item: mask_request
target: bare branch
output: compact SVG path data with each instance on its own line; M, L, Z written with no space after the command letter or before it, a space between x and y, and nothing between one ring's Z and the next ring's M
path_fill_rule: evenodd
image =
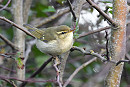
M9 12L11 11L11 8L10 7L6 7L6 8L3 9ZM3 8L4 6L5 5L0 5L0 8Z
M28 35L34 38L36 37L34 36L29 32L22 26L18 25L15 23L9 20L4 17L0 16L0 19L5 21L9 23L13 26L14 26L19 29L26 33Z
M98 29L94 31L89 32L81 34L80 34L78 38L81 38L86 36L92 34L105 30L112 28L110 26L106 26L106 27Z
M14 73L16 73L16 71L8 68L1 65L0 64L0 68L4 69L5 70L10 71Z
M51 82L56 83L56 81L54 80L43 80L39 81L31 79L23 80L19 79L16 77L9 77L1 75L0 74L0 79L10 79L19 81L24 82L34 83L39 82L43 83L47 82Z
M16 59L14 57L4 54L0 54L0 56L2 56L6 58Z
M56 57L54 60L54 64L53 65L57 73L56 79L59 86L60 87L62 87L62 83L60 81L60 74L59 76L60 71L58 67L59 63L60 64L59 60L57 61Z
M74 22L76 22L76 16L73 10L72 5L70 1L71 0L67 0L67 2L68 2L71 13L72 13Z
M7 7L11 1L12 0L8 0L8 1L4 7L0 9L0 11L1 11Z
M105 35L106 43L106 53L107 61L109 61L110 60L109 55L108 42L109 44L108 33L105 29L106 37Z
M57 18L58 17L62 16L63 15L68 12L69 12L69 8L64 8L66 9L61 9L56 12L56 13L49 17L42 20L38 23L34 26L36 27L39 27Z
M28 16L29 18L28 14L31 6L32 0L24 0L23 5L23 22L26 24L28 20Z
M124 62L125 63L130 63L130 60L121 60L117 62L116 65L117 67L120 63Z
M84 63L74 71L71 75L67 80L63 86L64 87L66 87L70 82L77 73L82 69L97 59L98 58L94 58Z
M0 37L4 42L5 40L5 43L9 45L12 49L17 50L19 49L10 41L2 35L0 33Z
M118 27L118 24L110 17L103 11L99 8L99 6L95 4L92 0L85 0L93 7L106 19L115 27Z
M130 60L130 56L127 52L126 55L125 55L128 60Z
M106 61L108 60L100 55L101 54L95 53L95 52L91 50L90 52L87 52L83 49L75 46L71 48L71 51L77 50L84 54L85 55L90 55L94 56L103 61ZM112 60L109 60L111 61L107 61L109 62L116 64L116 61Z
M46 62L44 62L40 68L31 75L28 79L33 78L38 74L46 67L49 62L51 62L52 58L53 57L49 58ZM28 82L23 82L20 86L20 87L24 87L27 83Z
M32 40L28 42L27 43L27 48L26 49L24 62L26 62L28 58L29 54L31 51L32 46L36 43L36 39Z
M13 86L11 87L18 87L14 84L15 83L8 80L3 78L4 79L1 79L5 81L11 85Z

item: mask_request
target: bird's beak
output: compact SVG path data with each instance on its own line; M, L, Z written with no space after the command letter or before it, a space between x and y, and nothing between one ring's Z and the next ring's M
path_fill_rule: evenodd
M76 30L74 29L72 30L71 28L70 32L74 32Z

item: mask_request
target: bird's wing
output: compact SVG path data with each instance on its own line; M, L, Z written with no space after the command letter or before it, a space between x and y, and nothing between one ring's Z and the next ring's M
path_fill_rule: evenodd
M27 28L29 32L35 36L36 38L41 40L42 41L46 42L46 43L52 40L56 40L56 35L55 37L54 32L51 28L47 28L39 29L34 27L28 24L24 24L23 26Z
M24 24L23 26L27 28L29 32L37 38L41 40L43 40L43 38L42 38L44 35L44 31L40 30L39 29L32 26L28 24Z
M48 28L45 28L41 30L46 32L44 34L43 36L44 40L45 41L50 42L48 41L56 40L57 39L57 35L53 34L55 33L52 29Z

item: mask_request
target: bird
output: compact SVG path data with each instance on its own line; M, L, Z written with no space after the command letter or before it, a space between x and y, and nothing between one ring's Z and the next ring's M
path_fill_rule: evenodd
M52 56L57 56L62 54L70 50L73 45L73 31L75 30L71 30L71 28L66 25L63 25L51 27L39 29L29 24L24 24L23 26L28 29L29 32L36 37L37 41L36 42L36 47L43 53L48 54Z

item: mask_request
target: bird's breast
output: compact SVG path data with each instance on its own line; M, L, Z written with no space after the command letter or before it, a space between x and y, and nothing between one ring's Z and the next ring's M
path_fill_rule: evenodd
M37 47L41 52L55 56L56 56L68 51L68 49L69 51L73 44L73 35L72 31L69 35L68 33L68 36L64 39L53 40L48 42L49 43L46 43L40 40L37 40L36 45Z

